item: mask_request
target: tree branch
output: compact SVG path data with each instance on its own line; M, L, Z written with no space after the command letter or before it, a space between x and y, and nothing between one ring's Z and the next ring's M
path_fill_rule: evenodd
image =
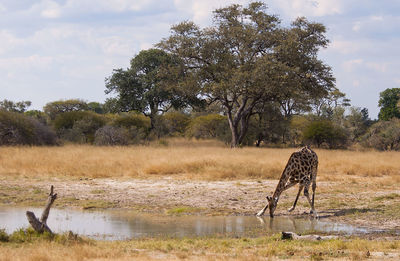
M29 211L26 212L26 215L29 222L36 232L42 233L45 231L51 233L49 234L54 234L51 230L47 225L47 221L49 214L50 209L57 197L57 193L53 195L53 189L54 189L53 185L51 185L50 192L48 196L47 202L42 214L40 220L38 220L33 212Z

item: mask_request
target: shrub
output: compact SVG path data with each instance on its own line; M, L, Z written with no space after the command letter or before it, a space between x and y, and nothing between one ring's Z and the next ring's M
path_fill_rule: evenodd
M28 119L32 124L34 128L35 138L35 145L56 145L57 143L57 139L56 134L53 129L52 129L48 126L37 120L36 119L28 118Z
M129 142L129 135L127 130L123 128L106 125L97 130L95 134L95 139L94 143L97 145L108 145L106 146L115 145L127 145Z
M115 118L112 123L113 126L127 128L125 129L130 129L131 127L135 127L135 128L144 130L144 131L148 132L150 128L150 119L141 114L135 113L124 113Z
M9 236L6 232L5 229L0 229L0 242L8 242L9 240Z
M380 150L400 150L400 119L394 118L389 121L380 121L376 123L369 128L367 132L362 138L362 146L374 148Z
M64 139L69 141L82 143L85 142L94 143L94 138L95 132L100 128L105 125L107 120L104 116L88 111L72 111L63 113L57 115L53 123L56 130L59 136Z
M344 129L342 127L334 125L331 121L325 120L321 120L317 121L313 121L307 125L303 133L303 137L305 142L307 143L311 142L320 147L323 145L325 145L332 149L333 148L338 148L345 147L347 143L347 136Z
M191 120L186 131L186 135L190 137L201 138L216 138L225 142L229 142L231 138L230 134L231 135L228 123L227 118L218 114L208 114L210 115L200 116L195 118Z
M85 101L78 99L71 99L69 100L61 100L48 103L44 106L44 112L49 116L51 120L54 120L57 116L58 115L66 112L79 111L84 111L89 109L88 105Z
M39 110L31 110L24 112L25 115L35 119L42 123L46 125L48 122L48 116L43 112Z
M294 145L300 145L303 141L304 140L303 135L306 128L310 125L310 121L307 117L298 115L293 115L290 122L290 133L291 143Z
M37 120L24 115L20 113L8 112L4 111L0 111L0 145L52 145L56 144L56 136L54 132L47 126Z
M165 125L167 129L168 134L171 136L183 136L190 122L190 117L187 115L183 113L179 112L168 112L163 116Z

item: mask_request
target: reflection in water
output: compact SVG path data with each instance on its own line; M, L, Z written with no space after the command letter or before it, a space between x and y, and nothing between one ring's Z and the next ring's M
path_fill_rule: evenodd
M52 230L56 232L71 231L78 234L83 235L97 239L106 239L113 240L146 237L190 237L214 235L247 236L245 235L274 233L284 231L291 231L300 234L309 231L352 234L370 232L366 229L360 228L342 224L320 221L315 219L303 219L288 217L261 218L253 216L181 216L177 217L140 214L126 210L84 211L67 209L63 210L57 209L52 209L47 223ZM29 225L25 215L26 208L0 208L0 228L5 228L8 234L15 230ZM32 209L38 217L42 211L42 209Z

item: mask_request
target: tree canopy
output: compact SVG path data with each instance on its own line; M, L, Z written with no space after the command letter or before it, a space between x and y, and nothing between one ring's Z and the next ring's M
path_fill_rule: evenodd
M122 112L126 112L134 110L141 112L145 115L150 117L151 121L151 128L154 128L157 115L166 112L172 108L178 109L183 107L196 100L196 93L190 93L186 90L179 88L179 82L183 77L180 64L180 60L176 57L158 49L150 49L142 51L132 59L130 68L126 69L118 69L114 70L112 76L106 79L106 94L114 92L118 94L116 107Z
M43 108L45 113L49 116L51 120L54 120L58 114L62 113L76 111L82 111L87 110L89 109L88 105L84 100L78 99L69 99L67 100L60 100L52 102L47 103Z
M15 102L5 99L2 101L0 101L0 110L4 110L5 111L22 113L26 111L28 107L32 106L31 105L31 101L25 101Z
M392 89L387 89L384 91L380 93L380 97L379 102L378 104L381 109L378 115L379 120L383 120L386 121L391 119L392 118L400 118L400 106L399 108L398 104L400 101L400 88L390 88Z
M331 72L331 68L317 58L317 54L320 48L326 47L328 41L324 35L326 29L322 24L309 22L304 18L297 19L287 28L280 25L279 19L274 15L267 14L265 4L258 2L254 2L245 7L236 4L214 11L213 26L202 29L190 21L186 21L172 27L172 32L170 36L159 43L158 47L182 59L186 71L192 74L191 84L197 84L203 96L207 98L208 102L217 102L222 105L227 116L232 135L231 147L235 147L241 144L248 130L250 117L255 113L255 109L258 105L277 101L283 103L290 104L292 110L300 111L306 109L312 97L319 98L327 96L330 91L334 89L334 79Z

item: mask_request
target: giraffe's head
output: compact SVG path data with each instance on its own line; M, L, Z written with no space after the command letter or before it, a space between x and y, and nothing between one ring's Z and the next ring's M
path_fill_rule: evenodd
M272 219L273 215L273 214L276 208L278 200L278 198L270 197L272 196L267 196L268 204L270 216Z

